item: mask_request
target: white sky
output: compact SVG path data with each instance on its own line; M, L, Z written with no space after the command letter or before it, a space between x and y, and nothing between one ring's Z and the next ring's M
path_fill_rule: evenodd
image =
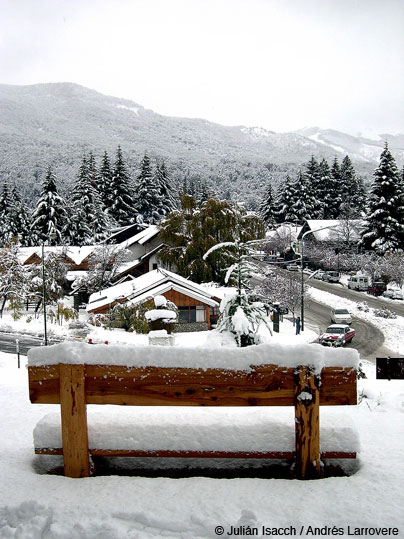
M130 99L161 114L203 118L227 125L261 126L274 131L286 131L314 125L353 133L404 133L404 0L0 0L0 84L30 84L44 82L74 82L107 94Z

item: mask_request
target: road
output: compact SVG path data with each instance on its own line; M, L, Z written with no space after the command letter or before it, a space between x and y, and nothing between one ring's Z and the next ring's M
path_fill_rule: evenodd
M352 343L347 344L345 348L354 348L359 351L361 359L366 359L374 363L376 357L385 357L390 356L394 357L396 354L384 346L384 337L382 332L375 326L359 318L353 317L352 326L356 332ZM331 307L310 300L307 304L305 310L305 322L306 328L312 329L318 334L323 332L331 323L330 317L331 311Z
M0 351L13 354L17 354L16 347L16 340L18 339L19 343L20 355L26 355L28 350L29 349L36 346L41 346L43 339L40 337L36 337L24 335L3 333L0 333ZM51 342L54 343L54 341Z
M364 292L359 292L348 289L347 287L337 283L328 283L311 278L308 284L315 288L329 292L341 297L357 302L366 302L371 308L381 308L385 307L399 316L404 316L404 302L397 300L388 300L381 297L375 297Z
M356 332L353 342L345 346L348 348L354 348L359 351L361 359L366 359L372 362L375 362L376 357L397 357L398 354L387 348L384 343L384 335L376 326L359 318L353 317L352 327L354 327ZM362 302L366 301L370 307L379 308L386 307L400 316L404 316L404 302L390 301L374 297L362 292L352 291L338 283L328 283L315 279L311 279L307 284L316 288L356 302ZM331 307L316 302L308 299L305 303L305 326L315 331L318 335L323 332L331 323ZM297 272L292 274L294 278L300 280L300 273Z

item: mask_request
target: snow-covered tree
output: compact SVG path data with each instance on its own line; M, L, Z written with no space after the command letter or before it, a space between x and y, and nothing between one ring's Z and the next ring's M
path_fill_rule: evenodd
M6 301L12 299L21 301L26 297L28 288L28 282L26 269L20 262L18 257L19 247L14 243L12 243L6 247L0 249L0 296L1 300L0 309L0 316L2 316Z
M306 215L301 218L301 223L303 219L321 219L324 213L323 188L321 173L317 160L312 156L310 160L306 165L304 175L299 175L298 182L298 186L300 186L300 198L304 204Z
M276 210L274 197L273 190L271 183L268 183L267 187L265 191L263 199L260 205L260 215L264 222L266 227L270 229L274 227L276 223L275 212Z
M40 198L37 203L36 208L32 216L32 229L38 238L39 242L45 242L51 245L59 245L63 244L65 237L65 229L69 226L66 209L66 204L63 198L58 194L56 184L55 177L52 171L51 167L49 167L45 178L42 184L42 193Z
M212 253L208 260L202 259L203 255L209 248L218 243L235 240L237 227L242 241L246 241L264 237L264 224L257 216L250 215L242 208L228 201L220 201L211 198L197 210L195 199L189 195L182 197L181 210L173 211L160 225L160 237L165 246L158 254L159 261L169 267L173 267L181 276L188 277L197 282L215 281L220 283L224 282L226 269L229 265L226 253Z
M301 305L301 282L297 278L289 272L285 272L276 268L270 270L266 275L264 281L258 286L256 291L262 298L265 303L272 304L279 303L282 307L286 307L292 315L294 319ZM304 288L305 295L308 287L305 283Z
M89 293L99 291L112 285L118 274L121 266L130 259L130 251L119 246L107 244L102 244L96 248L89 258L89 270L86 278L79 283L85 285Z
M159 195L158 199L159 203L159 207L156 208L160 216L163 217L167 215L177 207L177 198L174 194L173 188L172 181L169 175L166 167L164 161L161 161L161 163L157 163L155 173L155 185L157 186Z
M369 213L362 238L361 245L366 249L371 249L381 254L391 251L395 251L404 248L404 183L400 175L395 161L386 143L383 151L380 157L380 163L374 173L374 177L369 198Z
M107 152L105 151L103 155L99 172L97 176L98 182L98 189L103 205L103 209L108 211L113 201L113 181L112 183L113 173L111 163Z
M141 170L138 179L136 190L137 195L136 208L138 212L142 217L143 222L154 224L159 222L162 217L163 207L163 202L161 189L166 187L164 178L160 175L157 177L153 175L153 173L150 160L146 153L145 153L141 163Z
M11 213L12 213L13 203L12 198L9 191L8 184L4 182L0 198L0 241L3 246L9 243L12 239L15 232L12 222Z
M111 221L103 210L101 198L96 187L95 176L95 165L91 154L88 159L84 156L82 161L77 179L73 186L70 196L71 217L69 230L70 236L70 243L74 245L87 245L99 242L106 237L108 228L111 226Z
M293 181L288 174L284 180L279 186L276 199L276 207L275 216L278 223L286 222L299 223L300 219L295 210L295 206L298 198L298 190L295 179Z
M130 186L130 180L127 168L124 162L121 148L118 146L116 157L115 164L111 180L110 187L107 192L108 198L106 201L106 205L109 215L121 226L127 225L136 222L137 213L135 209L134 196Z

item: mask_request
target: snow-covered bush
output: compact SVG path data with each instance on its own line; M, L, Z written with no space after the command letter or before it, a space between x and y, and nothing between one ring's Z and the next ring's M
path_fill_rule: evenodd
M356 306L359 311L368 312L369 312L369 307L367 303L367 302L363 301L365 302L356 303L358 304Z
M386 308L383 308L379 309L375 309L374 312L375 316L388 319L396 319L397 317L397 315L393 312Z
M258 333L259 326L263 322L268 328L270 332L271 330L265 318L266 312L262 304L250 302L248 294L242 289L240 294L226 295L220 305L220 314L217 325L218 332L228 332L233 335L239 347L249 346L250 345L259 344L260 340Z
M145 317L148 323L150 330L154 331L156 330L165 329L169 335L170 334L178 320L178 312L177 308L173 303L163 296L159 295L154 298L154 305L156 308L148 310L145 314Z

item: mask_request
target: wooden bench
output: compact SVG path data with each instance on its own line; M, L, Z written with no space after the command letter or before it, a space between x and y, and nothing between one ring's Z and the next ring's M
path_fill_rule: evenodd
M251 366L246 370L232 370L221 368L197 368L60 363L48 365L29 365L29 392L31 403L60 404L61 412L62 447L35 447L36 454L63 454L65 475L69 477L86 477L90 475L90 455L99 456L237 458L294 459L296 477L303 479L322 477L321 458L355 458L357 453L345 451L320 453L320 431L319 414L320 406L353 405L357 403L357 370L352 367L325 367L317 374L310 366L288 367L272 364ZM180 451L163 449L159 450L127 450L101 448L89 449L86 404L107 404L129 406L293 406L295 411L295 451Z

